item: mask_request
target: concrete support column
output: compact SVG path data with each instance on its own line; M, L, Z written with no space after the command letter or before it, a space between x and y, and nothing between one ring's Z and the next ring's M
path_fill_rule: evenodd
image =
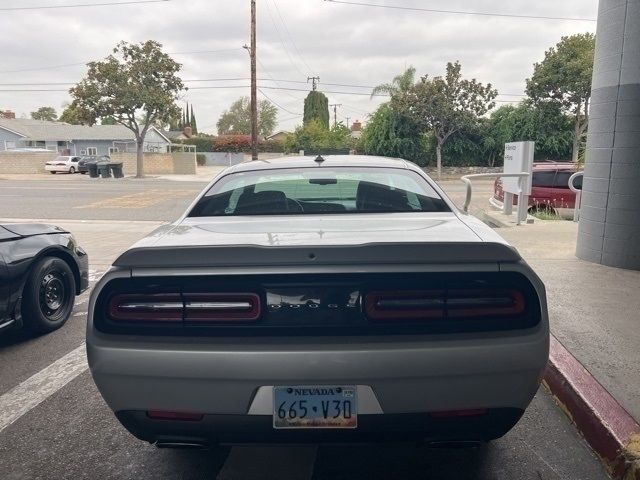
M600 0L596 41L596 45L582 203L576 254L581 259L610 266L640 270L640 0Z

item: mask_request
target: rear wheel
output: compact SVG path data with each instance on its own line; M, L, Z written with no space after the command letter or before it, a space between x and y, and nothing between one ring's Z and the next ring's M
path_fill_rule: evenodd
M72 165L72 167L70 167L69 172L70 174L74 174L75 173L75 169Z
M50 332L59 328L67 321L73 308L75 297L75 280L70 267L64 260L53 257L47 257L38 261L32 268L24 288L22 304L22 314L25 326L34 332L39 333Z
M51 174L55 174L58 172L52 171L50 171Z

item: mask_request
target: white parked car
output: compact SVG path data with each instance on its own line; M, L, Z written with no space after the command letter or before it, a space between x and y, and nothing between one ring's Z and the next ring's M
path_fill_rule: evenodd
M55 174L58 172L66 172L72 174L78 172L78 162L81 157L77 156L59 156L51 161L46 162L45 170L50 172L51 174Z
M88 361L97 387L122 424L135 435L160 447L191 447L233 443L312 443L373 441L482 442L502 436L516 424L537 391L548 359L549 327L544 284L513 248L481 221L459 211L430 177L410 162L384 157L351 156L297 157L243 163L227 169L212 181L177 222L161 227L121 255L93 290L89 307L87 342Z

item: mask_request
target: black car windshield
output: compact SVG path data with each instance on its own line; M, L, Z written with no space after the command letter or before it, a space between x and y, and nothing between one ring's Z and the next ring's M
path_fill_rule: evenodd
M391 168L370 168L340 167L330 169L318 168L262 170L232 173L217 181L189 213L189 217L219 216L268 215L325 214L373 213L380 212L445 212L450 210L446 203L424 178L410 170Z

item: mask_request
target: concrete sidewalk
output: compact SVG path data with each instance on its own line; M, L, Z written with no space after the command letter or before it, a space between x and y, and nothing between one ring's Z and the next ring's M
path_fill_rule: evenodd
M510 228L499 229L498 233L514 245L543 280L546 286L552 332L636 420L640 420L640 272L613 268L585 262L575 257L577 223L566 221L537 221L533 224Z

